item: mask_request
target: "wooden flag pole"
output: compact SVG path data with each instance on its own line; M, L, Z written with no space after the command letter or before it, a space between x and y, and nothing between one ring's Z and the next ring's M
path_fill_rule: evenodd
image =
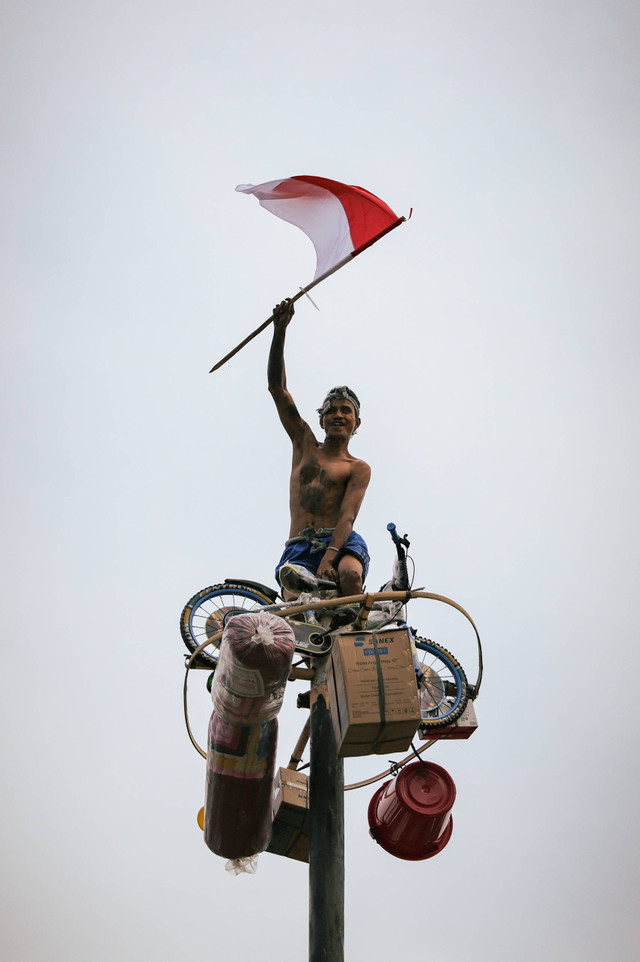
M340 261L329 270L314 280L303 289L290 298L292 304L322 281L337 271L400 224L406 221L406 217L400 217L397 221L356 250ZM215 372L243 348L247 344L272 323L274 315L272 315L224 357L211 368L209 373Z
M224 357L212 367L209 373L215 372L236 354L245 346L272 323L273 319L273 313L270 317L251 333L239 344ZM290 301L294 302L299 299L308 289L308 288L297 293Z

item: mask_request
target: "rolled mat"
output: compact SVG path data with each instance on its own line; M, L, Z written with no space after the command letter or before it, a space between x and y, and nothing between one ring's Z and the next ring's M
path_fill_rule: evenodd
M216 854L231 860L247 859L265 850L270 841L272 814L272 788L275 766L279 712L294 653L295 639L292 629L282 618L264 611L233 616L225 628L211 692L214 706L209 726L205 795L204 836L207 846Z

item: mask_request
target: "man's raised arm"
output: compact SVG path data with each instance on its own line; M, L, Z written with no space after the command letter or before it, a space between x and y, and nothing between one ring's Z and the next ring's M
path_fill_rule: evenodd
M274 400L281 421L286 431L294 442L300 439L306 423L301 418L291 395L287 390L284 357L284 348L286 329L294 313L294 307L290 300L284 300L273 310L274 322L274 332L268 362L268 388Z

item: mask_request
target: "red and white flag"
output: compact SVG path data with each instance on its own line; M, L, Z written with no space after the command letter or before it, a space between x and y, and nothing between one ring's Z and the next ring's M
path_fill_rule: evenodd
M326 277L336 271L387 233L405 221L406 217L399 217L381 199L362 188L315 176L297 176L256 185L238 185L237 191L255 195L263 207L282 219L300 228L311 240L316 250L317 264L313 280L290 299L293 303ZM273 315L248 336L212 368L211 372L217 370L272 322Z
M256 185L238 185L237 191L255 195L263 207L280 218L300 228L311 240L316 250L317 262L313 284L336 269L404 221L405 217L399 217L380 199L361 187L346 185L329 179L312 176L297 176Z

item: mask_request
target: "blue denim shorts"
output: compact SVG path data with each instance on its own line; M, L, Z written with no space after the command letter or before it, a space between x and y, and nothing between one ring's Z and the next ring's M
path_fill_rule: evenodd
M284 563L289 562L302 565L315 574L333 535L333 529L305 529L299 536L288 540L275 572L276 579L279 583L279 571ZM358 533L352 531L346 542L337 554L333 566L337 568L341 558L346 554L354 555L361 561L363 568L363 584L367 575L370 559L365 541Z

